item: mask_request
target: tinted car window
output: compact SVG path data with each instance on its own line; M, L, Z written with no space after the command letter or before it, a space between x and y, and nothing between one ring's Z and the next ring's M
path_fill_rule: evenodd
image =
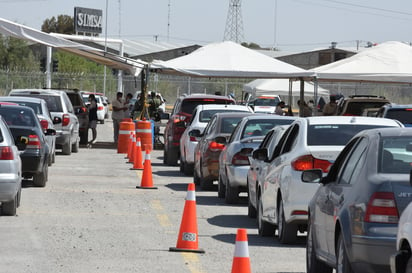
M46 101L48 108L50 112L61 112L63 111L61 101L59 97L57 96L53 96L37 94L30 94L31 97L35 97L40 98ZM25 95L21 95L15 94L19 96L23 96ZM15 95L14 93L13 96Z
M34 115L33 117L32 113L25 110L20 109L4 108L0 108L0 113L3 117L8 125L19 126L31 127L35 126Z
M249 120L244 129L242 134L242 138L244 138L254 136L265 136L274 126L281 125L286 125L292 123L288 120L265 120L258 119L254 120Z
M388 102L366 102L362 101L358 102L354 101L351 101L348 105L346 110L346 114L358 115L362 115L364 109L369 108L379 108Z
M367 147L368 143L366 139L361 139L348 159L346 163L346 165L343 170L341 176L339 183L342 184L351 184L351 182L355 182L358 180L356 179L352 180L352 177L357 177L357 172L358 174L359 170L363 165L361 162L365 161L364 160L365 151Z
M223 111L225 110L220 109L216 109L214 110L207 110L201 111L201 112L199 116L199 121L202 122L206 122L210 121L211 117L216 113L218 113ZM246 111L238 110L230 110L230 112L244 112Z
M239 123L242 118L243 117L236 118L238 117L233 117L229 118L226 118L222 119L221 126L221 130L219 130L223 133L232 133L237 124Z
M37 114L43 114L42 112L41 105L37 103L26 102L16 101L14 102L22 106L26 106L32 108L36 115ZM12 100L8 100L8 101L13 102Z
M412 168L412 140L408 137L392 137L390 138L383 138L380 147L380 157L379 164L378 168L379 172L388 173L398 173L409 174Z
M392 109L388 110L386 114L386 118L394 119L398 120L403 123L411 123L412 121L412 109L408 109L404 108L406 109Z
M321 125L309 125L307 137L307 145L336 145L340 146L344 145L355 135L359 132L363 130L371 129L379 127L385 127L378 125L347 125L323 124Z
M224 100L206 99L202 99L200 100L183 100L181 107L181 111L185 113L189 113L191 114L196 107L201 104L205 105L206 104L234 104L229 100Z
M258 106L277 106L277 104L281 101L277 98L256 98L258 99L254 100L253 105Z

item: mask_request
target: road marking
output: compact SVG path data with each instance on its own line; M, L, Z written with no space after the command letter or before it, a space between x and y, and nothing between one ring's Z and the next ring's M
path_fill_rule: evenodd
M181 254L184 261L191 273L205 273L207 272L202 270L200 261L196 253L182 252ZM164 213L164 209L160 201L161 200L151 200L150 202L151 206L156 212L156 216L161 226L165 228L171 227L172 225L166 213ZM167 230L167 233L173 234L176 232L168 232Z

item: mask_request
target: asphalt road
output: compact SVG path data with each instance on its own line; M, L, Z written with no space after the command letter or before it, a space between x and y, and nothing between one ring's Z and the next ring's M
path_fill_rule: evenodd
M162 164L162 151L156 150L151 153L151 160L153 184L158 189L136 189L141 183L142 171L130 170L133 165L126 163L125 154L118 154L116 148L111 144L113 127L111 120L106 120L105 124L98 124L98 142L90 149L82 146L79 152L68 156L58 154L54 165L49 168L49 180L45 188L35 188L26 180L22 193L22 201L15 217L0 216L0 273L49 273L61 272L68 273L82 273L105 272L110 273L147 272L173 272L202 273L231 272L237 228L247 228L251 271L257 273L278 272L305 272L305 237L296 245L281 245L276 238L262 238L257 233L255 220L247 217L247 201L245 197L240 205L226 205L223 200L218 198L216 191L196 191L196 203L199 246L205 253L170 252L168 248L176 246L188 185L193 178L182 175L177 167L169 167Z

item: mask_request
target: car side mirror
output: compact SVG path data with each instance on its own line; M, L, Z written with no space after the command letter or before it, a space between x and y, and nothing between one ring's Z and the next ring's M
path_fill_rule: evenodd
M54 117L53 120L53 124L57 124L62 123L62 119L59 117Z
M217 136L215 139L215 140L217 143L226 145L227 141L226 137L222 136Z
M263 161L267 161L268 159L267 153L267 149L265 148L260 148L262 149L258 149L252 152L252 158Z
M46 128L45 135L53 135L51 136L56 135L56 130L54 129L48 128L47 130Z
M194 129L188 132L188 134L189 136L197 138L201 136L201 134L200 130L196 129Z
M301 180L304 182L311 183L320 183L323 175L323 173L321 169L309 169L311 170L306 170L302 172L301 176Z

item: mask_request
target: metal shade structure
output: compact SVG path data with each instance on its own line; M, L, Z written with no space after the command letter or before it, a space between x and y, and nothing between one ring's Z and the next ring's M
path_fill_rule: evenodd
M116 69L128 71L131 74L137 76L147 63L120 56L105 52L102 50L78 43L59 37L54 36L35 29L0 18L0 33L6 35L32 42L42 44L51 47L60 49L91 60L97 63Z

